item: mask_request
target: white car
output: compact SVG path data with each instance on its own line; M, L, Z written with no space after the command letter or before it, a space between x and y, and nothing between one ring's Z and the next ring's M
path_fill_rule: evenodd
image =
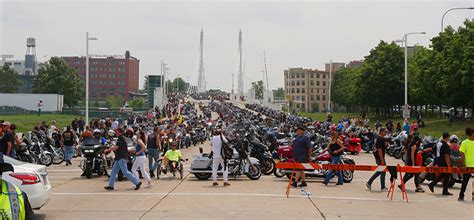
M51 195L51 190L52 188L47 176L46 168L44 165L40 165L28 163L16 160L6 156L4 156L4 162L12 165L14 169L14 172L4 172L2 175L2 179L19 187L22 191L26 193L32 208L35 209L39 209L49 202Z

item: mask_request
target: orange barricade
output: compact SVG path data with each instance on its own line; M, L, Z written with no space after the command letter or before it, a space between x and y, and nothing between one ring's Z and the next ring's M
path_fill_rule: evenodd
M433 173L467 173L474 174L474 168L448 167L431 167L413 166L387 165L364 165L342 164L329 164L307 163L277 163L275 168L282 169L292 170L292 174L289 181L288 186L286 193L288 198L295 170L313 170L317 169L332 170L342 170L365 171L376 171L389 172L393 175L397 176L397 171L401 177L402 194L402 198L408 202L408 199L405 187L405 183L403 181L403 173L420 173L424 172ZM393 195L396 178L391 184L387 197L391 194L391 200L393 197Z

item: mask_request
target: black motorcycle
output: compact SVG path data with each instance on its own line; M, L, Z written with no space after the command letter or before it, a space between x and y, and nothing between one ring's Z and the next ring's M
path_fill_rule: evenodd
M87 178L91 178L93 173L95 173L99 176L103 176L106 172L106 165L102 159L102 155L107 147L105 145L101 145L98 141L90 139L85 139L81 145L80 148L83 154L84 158L81 162L80 166L84 173Z
M276 165L274 160L266 145L265 145L257 139L250 136L248 136L249 142L250 152L250 156L258 159L259 160L262 172L265 175L269 175L274 173Z

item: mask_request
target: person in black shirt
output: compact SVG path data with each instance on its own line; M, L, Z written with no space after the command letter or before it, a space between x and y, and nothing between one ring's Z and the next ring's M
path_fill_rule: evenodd
M331 160L331 164L339 164L341 159L341 155L343 154L344 148L342 141L339 139L339 135L336 131L332 131L331 138L331 140L327 148L323 150L323 152L327 151L331 154L332 158ZM339 169L338 171L337 169L336 174L338 177L338 181L336 185L343 185L343 178L342 173ZM329 181L332 177L334 171L330 170L326 175L323 184L327 185Z
M374 153L375 160L377 165L386 165L385 160L385 156L386 146L387 144L385 140L386 130L382 126L379 130L379 134L375 141L375 148L373 153ZM387 189L385 186L385 172L381 171L376 171L368 181L366 185L369 190L371 190L371 185L376 178L380 176L381 188L382 191L386 191Z
M3 154L11 157L14 158L14 136L12 132L10 130L10 124L9 122L5 122L1 125L3 125L3 136L0 140L0 152L3 153Z
M135 185L135 190L138 190L142 184L127 168L128 150L128 146L124 136L123 135L124 131L121 127L116 130L116 134L118 137L116 145L110 148L105 150L104 153L108 153L113 150L115 154L115 159L110 176L108 185L104 187L107 190L114 190L115 179L118 173L119 169L121 170L124 175L130 181Z
M437 162L438 167L451 167L450 154L450 148L446 141L448 141L450 136L449 133L445 132L442 136L441 144L439 152L439 156ZM448 191L448 185L451 173L442 173L438 176L428 185L431 192L434 193L434 187L439 181L443 180L443 191L442 195L454 195Z
M312 149L311 143L309 138L308 137L304 135L304 128L302 127L297 127L296 132L297 136L294 141L293 146L293 158L294 156L296 162L299 163L307 163L312 161L311 157ZM303 187L307 186L307 185L305 181L305 177L304 170L301 170L296 172L296 176L292 184L293 187L297 187L297 183L301 177L302 183L298 186Z
M421 144L421 139L419 136L415 136L411 141L411 142L407 144L407 147L405 153L405 158L406 158L405 162L406 166L416 166L417 163L416 158L418 148ZM416 192L424 192L424 190L422 189L420 184L419 173L405 173L404 177L403 178L403 182L406 184L413 176L416 188ZM401 188L401 185L398 185L399 188Z

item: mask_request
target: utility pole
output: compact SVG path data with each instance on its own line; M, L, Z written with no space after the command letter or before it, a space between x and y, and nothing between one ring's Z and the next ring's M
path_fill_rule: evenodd
M330 60L329 75L329 84L328 99L328 112L331 112L331 92L332 76L332 60Z

